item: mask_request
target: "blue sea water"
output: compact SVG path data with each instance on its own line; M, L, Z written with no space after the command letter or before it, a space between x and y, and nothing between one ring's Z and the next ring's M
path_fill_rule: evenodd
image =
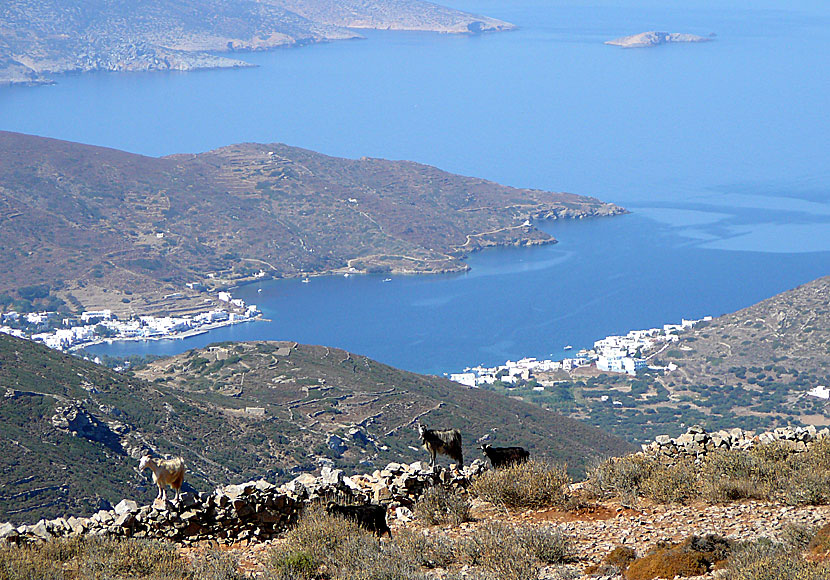
M188 73L91 74L59 77L56 86L0 88L0 128L114 147L149 155L202 151L240 141L283 142L335 155L410 159L512 185L588 194L626 206L633 213L620 218L540 224L561 242L544 248L490 250L470 257L471 272L452 276L317 278L308 283L276 281L240 289L236 294L261 306L270 321L241 325L183 341L113 344L97 349L108 354L177 352L216 340L289 339L342 347L412 370L437 373L524 356L563 356L563 345L586 346L608 334L738 309L830 272L830 21L830 3L768 0L724 2L690 0L678 8L663 1L453 0L447 4L517 23L519 31L475 36L369 31L364 40L240 55L258 68ZM648 30L716 34L714 42L628 50L603 45L604 40Z

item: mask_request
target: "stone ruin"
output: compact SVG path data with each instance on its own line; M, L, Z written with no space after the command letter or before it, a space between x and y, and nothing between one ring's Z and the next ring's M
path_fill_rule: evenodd
M440 485L463 490L485 469L484 461L476 460L464 469L433 467L421 461L410 464L390 463L382 470L369 474L346 476L342 470L323 467L319 476L305 473L280 487L262 480L220 487L207 493L183 493L177 506L159 499L149 505L139 506L135 501L124 499L111 510L101 510L90 517L72 517L41 520L35 524L16 526L10 523L0 524L0 543L33 543L59 537L73 537L87 534L123 537L166 539L186 546L210 539L224 543L267 541L275 537L295 522L304 507L316 501L335 501L341 503L374 503L395 509L398 518L408 519L410 509L429 487Z

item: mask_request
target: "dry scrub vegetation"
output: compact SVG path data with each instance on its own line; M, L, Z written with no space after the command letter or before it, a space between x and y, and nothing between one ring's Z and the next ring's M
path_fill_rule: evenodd
M556 529L491 522L473 527L469 531L456 537L441 533L431 533L427 530L405 529L398 532L392 540L381 542L352 522L327 514L317 507L307 511L295 527L286 534L285 541L272 550L268 568L273 578L281 580L309 580L320 578L351 580L393 578L399 580L426 579L429 569L442 568L450 571L442 578L453 579L463 566L468 566L465 578L472 580L525 580L538 577L543 565L563 563L569 556L569 540Z
M752 499L779 502L789 505L822 505L830 502L830 441L825 439L817 442L804 452L794 453L787 446L780 443L761 445L749 450L732 450L712 453L698 463L690 458L677 458L670 463L663 458L638 454L607 460L592 471L589 480L592 490L602 496L616 496L626 503L642 496L658 503L686 503L692 500L701 500L712 503L721 503L743 499Z
M242 580L243 576L239 573L234 559L214 551L203 552L190 563L182 558L174 545L163 541L130 539L124 540L90 536L68 539L55 539L45 543L31 546L10 546L0 547L0 580L210 580Z
M505 508L532 509L564 505L566 501L566 489L570 481L566 468L560 466L533 460L497 470L488 470L472 484L471 491L481 499Z
M677 543L662 542L638 559L635 550L629 547L619 546L607 555L600 564L587 570L587 574L595 576L604 575L610 576L621 575L626 580L651 580L659 578L693 577L720 570L720 580L826 580L830 575L830 563L821 560L827 557L827 550L830 546L830 524L818 530L792 527L786 530L782 541L776 542L766 538L744 542L737 542L712 534L701 537L695 535Z

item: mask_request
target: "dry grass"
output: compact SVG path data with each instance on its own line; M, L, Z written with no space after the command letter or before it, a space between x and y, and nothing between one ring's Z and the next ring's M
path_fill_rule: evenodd
M827 580L830 576L830 563L824 562L813 562L805 560L800 552L784 544L775 543L767 539L760 540L743 544L737 548L727 562L722 578L726 580Z
M275 580L425 580L430 569L443 569L442 578L451 579L464 567L464 578L471 580L533 580L544 565L564 562L569 556L570 542L559 530L530 526L515 526L497 522L478 526L456 540L445 534L415 529L399 530L391 540L381 541L351 522L330 516L320 509L310 509L300 520L297 526L286 534L285 542L272 550L267 567L269 576Z
M796 453L787 444L779 443L758 446L749 450L730 450L710 453L700 465L696 464L689 458L672 458L646 456L638 454L607 460L591 471L589 478L590 488L599 495L620 497L623 504L641 496L660 503L686 503L695 499L701 499L710 503L722 503L744 499L753 499L781 502L791 505L820 505L830 503L830 441L822 440L815 443L805 452Z
M135 580L241 580L235 561L227 555L211 552L200 555L191 563L186 562L173 544L155 540L117 539L92 536L56 540L29 546L8 546L0 548L0 580L85 580L90 579Z
M570 479L564 467L533 460L524 463L497 470L490 470L481 475L471 486L471 491L480 498L505 508L532 509L565 505L566 499L566 486L570 483Z

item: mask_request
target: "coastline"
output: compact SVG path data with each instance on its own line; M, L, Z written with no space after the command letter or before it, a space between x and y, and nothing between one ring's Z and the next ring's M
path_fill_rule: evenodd
M271 322L261 315L256 317L236 320L230 320L212 323L182 332L179 332L166 335L147 337L121 337L103 338L69 347L66 352L75 352L93 346L101 344L110 344L116 342L140 342L170 340L182 340L208 333L209 331L228 326L256 321L260 321Z

